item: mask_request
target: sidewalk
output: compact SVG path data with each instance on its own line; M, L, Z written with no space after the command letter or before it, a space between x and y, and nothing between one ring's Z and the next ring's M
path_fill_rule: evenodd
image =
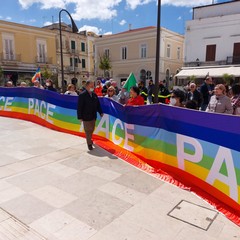
M0 150L1 154L0 161L0 240L42 240L46 239L51 240L197 240L240 240L240 228L234 224L204 201L195 195L164 182L149 175L110 154L97 146L93 151L89 152L84 139L74 136L54 131L26 121L0 117Z

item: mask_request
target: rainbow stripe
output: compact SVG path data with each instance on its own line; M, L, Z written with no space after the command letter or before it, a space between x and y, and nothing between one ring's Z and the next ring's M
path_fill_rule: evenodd
M208 113L172 107L160 104L137 107L125 107L107 98L100 98L101 105L105 114L102 119L97 118L95 133L95 140L105 139L99 144L107 149L116 149L112 152L126 160L137 159L137 164L147 168L149 164L155 172L165 171L175 179L189 187L204 197L206 197L216 204L219 209L225 209L223 212L236 223L240 225L240 130L239 117ZM76 117L77 97L59 94L44 90L33 88L14 88L10 89L0 88L0 115L29 120L50 128L84 137L83 128Z

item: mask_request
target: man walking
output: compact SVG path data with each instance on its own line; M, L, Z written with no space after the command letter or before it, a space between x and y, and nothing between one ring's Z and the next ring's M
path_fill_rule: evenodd
M78 119L83 122L84 130L86 135L86 139L89 151L93 149L92 144L93 144L92 139L92 135L94 131L96 119L97 117L97 112L102 116L103 114L98 97L97 96L94 92L94 85L93 81L89 80L86 83L85 90L81 93L80 94L78 98L77 115Z

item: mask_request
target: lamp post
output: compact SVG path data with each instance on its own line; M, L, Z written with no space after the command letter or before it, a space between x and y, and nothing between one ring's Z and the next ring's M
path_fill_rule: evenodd
M60 42L60 51L61 67L61 75L62 89L63 93L65 89L64 74L63 59L62 39L62 35L61 22L61 14L63 11L67 13L69 16L71 20L72 31L73 33L77 33L78 31L78 29L75 23L70 14L67 10L63 9L61 11L60 9L59 16L59 26Z
M157 21L157 29L156 46L156 54L155 71L155 81L154 98L154 102L157 103L158 103L158 99L159 83L159 71L160 53L160 43L161 33L160 35L161 29L160 30L161 22L161 0L158 0L158 4Z

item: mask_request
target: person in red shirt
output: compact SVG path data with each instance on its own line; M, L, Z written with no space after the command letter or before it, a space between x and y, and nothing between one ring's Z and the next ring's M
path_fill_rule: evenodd
M97 83L96 88L95 86L94 92L95 92L97 96L104 96L102 94L102 90L103 88L100 80L98 80Z
M130 93L130 97L127 102L126 105L127 106L133 106L144 105L144 98L138 94L140 94L140 91L138 87L137 86L133 86L132 88L131 86Z

